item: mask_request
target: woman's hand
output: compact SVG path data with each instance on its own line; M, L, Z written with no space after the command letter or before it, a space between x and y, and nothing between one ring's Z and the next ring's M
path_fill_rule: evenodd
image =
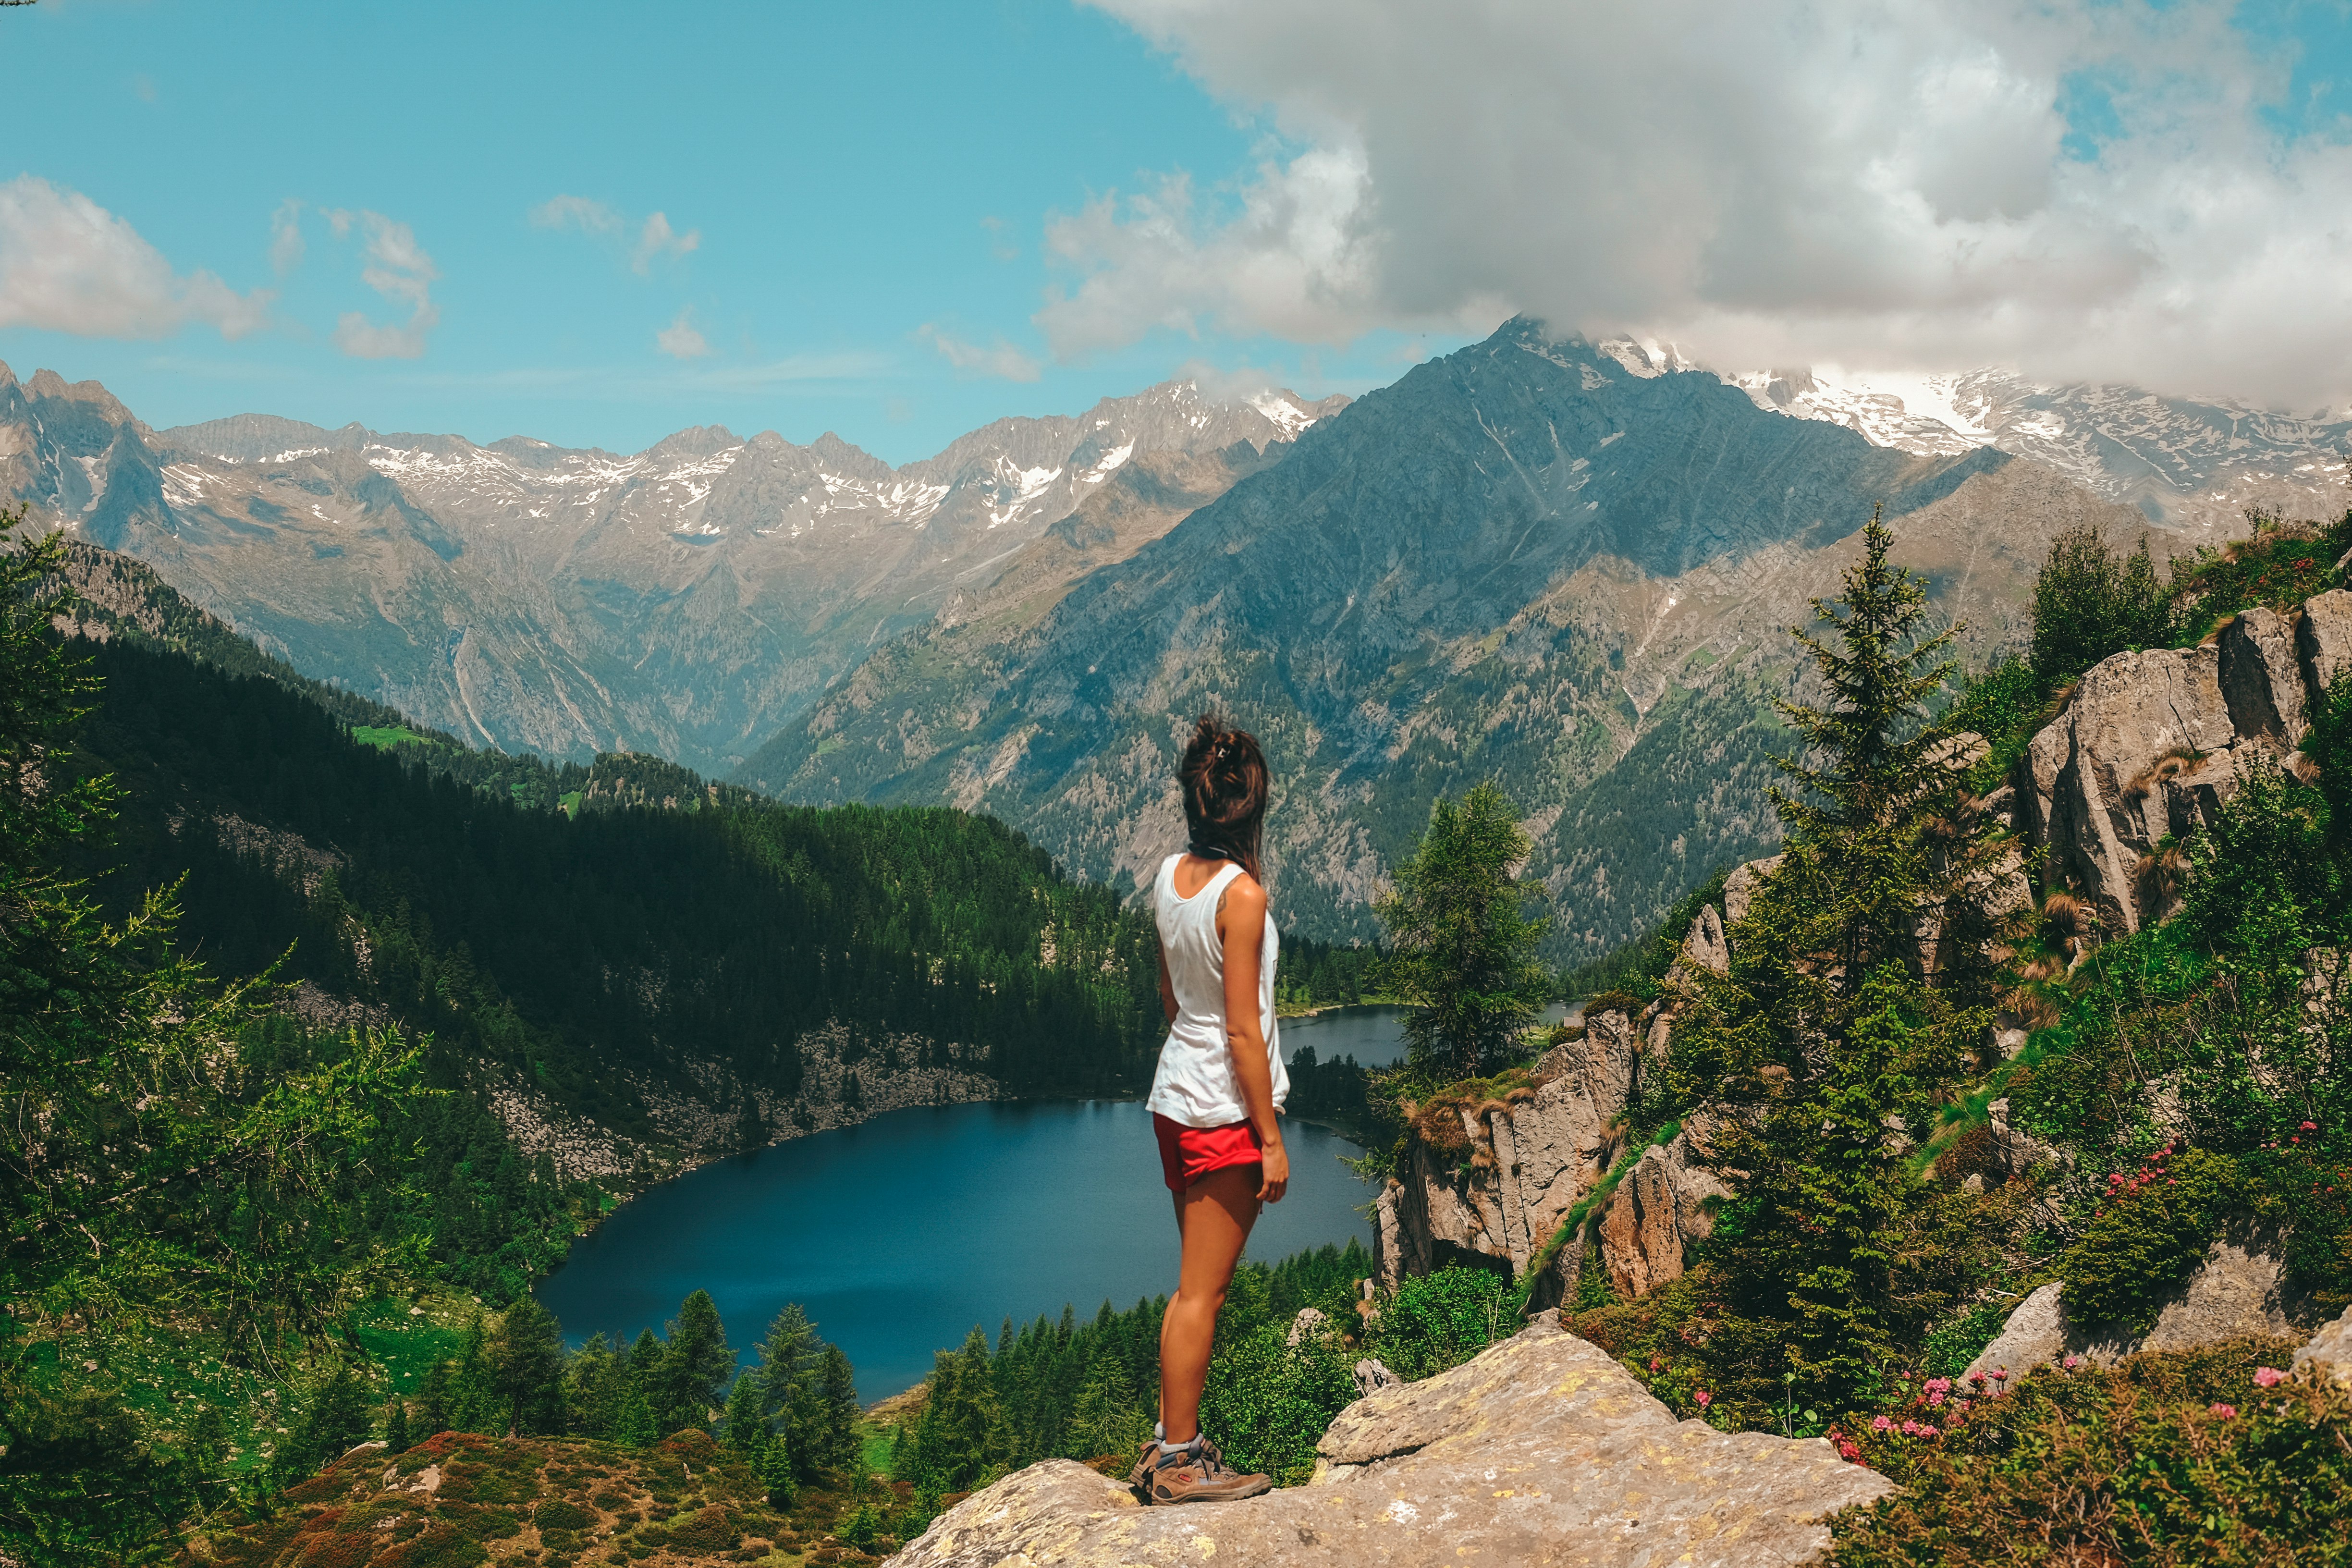
M1286 1194L1289 1177L1289 1164L1286 1149L1278 1137L1265 1143L1262 1151L1262 1184L1257 1195L1262 1203L1279 1203Z

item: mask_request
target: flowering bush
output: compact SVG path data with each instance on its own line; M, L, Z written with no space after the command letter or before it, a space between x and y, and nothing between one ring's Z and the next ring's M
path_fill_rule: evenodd
M2279 1357L2287 1342L2247 1339L2196 1352L2135 1356L2115 1370L2044 1368L1986 1384L2011 1389L2000 1398L1969 1397L1968 1382L1947 1388L1936 1420L1923 1420L1934 1379L1909 1394L1913 1415L1882 1414L1845 1430L1864 1461L1902 1484L1904 1493L1832 1518L1830 1561L1843 1568L1910 1568L1927 1563L2352 1564L2352 1394L2315 1380L2289 1380L2259 1362Z
M2227 1157L2199 1150L2179 1150L2170 1142L2148 1155L2133 1173L2110 1173L2090 1223L2063 1268L2069 1319L2086 1325L2112 1323L2139 1333L2153 1324L2163 1292L2185 1280L2201 1260L2242 1185L2238 1165Z

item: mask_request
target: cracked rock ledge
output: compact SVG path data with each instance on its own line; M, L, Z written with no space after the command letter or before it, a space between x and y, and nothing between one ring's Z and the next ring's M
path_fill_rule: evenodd
M1015 1473L961 1502L889 1562L896 1568L1156 1568L1161 1565L1347 1564L1380 1568L1428 1564L1540 1564L1554 1568L1764 1568L1801 1563L1828 1544L1827 1515L1894 1491L1885 1477L1841 1460L1828 1441L1719 1432L1699 1421L1678 1421L1622 1367L1548 1314L1465 1365L1421 1382L1382 1388L1342 1411L1320 1442L1315 1480L1245 1501L1144 1509L1127 1487L1070 1460L1050 1460Z

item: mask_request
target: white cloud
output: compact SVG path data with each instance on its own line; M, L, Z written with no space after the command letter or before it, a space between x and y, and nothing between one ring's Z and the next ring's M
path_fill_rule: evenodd
M681 235L674 232L664 213L656 211L643 225L632 260L632 269L641 275L648 273L653 259L662 255L683 256L698 248L700 243L699 230L689 230Z
M272 293L263 289L241 296L206 270L181 276L131 225L79 193L25 174L0 185L0 327L24 326L88 337L149 339L169 337L191 322L209 323L233 340L267 324Z
M602 201L579 195L559 195L530 211L530 220L534 226L559 230L574 229L586 234L610 237L621 237L634 226L618 209ZM664 212L656 211L637 226L629 258L630 269L641 276L649 274L653 261L663 256L683 256L698 248L701 239L698 230L676 231Z
M618 232L623 224L618 213L603 202L577 195L559 195L531 210L529 219L534 226L557 229L574 227L589 233L609 234Z
M418 358L424 353L428 334L438 323L438 310L430 298L430 285L441 276L428 254L417 244L411 227L372 211L334 211L325 215L338 237L347 237L355 226L362 232L365 260L362 280L388 300L409 308L409 320L394 326L370 322L362 312L352 311L340 315L333 341L343 353L357 358Z
M2284 101L2287 61L2231 27L2227 0L2003 0L1971 7L1832 0L1800 8L1659 0L1643 5L1528 5L1517 0L1090 0L1129 22L1230 104L1268 116L1281 142L1231 188L1203 191L1175 175L1054 220L1047 250L1072 276L1036 318L1059 356L1114 347L1158 328L1266 333L1339 344L1377 328L1481 330L1520 310L1566 329L1654 333L1721 364L2019 365L2040 374L2106 377L2306 405L2351 395L2352 142L2283 132L2264 111ZM2096 146L2073 142L2063 105L2087 85L2105 99Z
M1023 383L1038 381L1042 369L1039 361L1000 338L992 345L985 347L960 340L939 330L934 324L927 323L917 330L915 337L929 343L956 369Z
M272 215L270 255L273 269L281 279L300 265L306 252L306 243L299 226L299 219L304 205L299 198L287 198Z
M711 352L706 338L691 322L691 307L682 310L671 324L656 332L656 344L662 352L675 358L685 360L704 356Z

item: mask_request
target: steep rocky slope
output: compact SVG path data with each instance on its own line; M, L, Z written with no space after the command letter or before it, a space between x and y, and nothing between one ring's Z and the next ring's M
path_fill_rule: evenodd
M2041 468L1989 448L1937 458L1895 452L1828 423L1780 418L1709 374L1659 371L1515 321L1486 342L1422 367L1306 433L1283 464L1250 477L1129 557L1095 567L1040 617L948 618L873 655L738 773L743 782L800 800L947 801L1003 815L1089 875L1126 886L1175 843L1168 781L1176 735L1201 707L1227 705L1268 742L1284 788L1269 826L1286 915L1318 935L1370 935L1368 900L1389 862L1417 836L1434 795L1498 774L1528 813L1538 847L1533 868L1560 897L1559 957L1585 956L1618 943L1715 866L1760 852L1774 831L1762 806L1770 697L1792 679L1781 629L1835 579L1874 502L1897 516L1906 561L1932 577L1940 610L1966 619L1978 655L2010 639L2051 533L2088 519L2132 534L2142 520Z
M2199 647L2118 652L2085 673L2016 765L2014 779L1977 805L2014 838L1984 897L1996 909L2021 910L2032 899L2027 871L2047 889L2080 888L2111 939L2166 920L2179 908L2179 882L2161 874L2160 848L2215 825L2251 764L2265 762L2308 779L2316 769L2298 749L2330 684L2352 665L2352 590L2323 592L2286 616L2258 605L2241 613ZM1584 1204L1592 1221L1570 1236L1535 1286L1534 1300L1555 1302L1573 1292L1590 1247L1614 1293L1631 1300L1680 1277L1728 1190L1709 1166L1716 1114L1702 1109L1648 1148L1628 1148L1625 1113L1661 1076L1673 1051L1675 1003L1672 993L1644 1008L1598 1006L1533 1065L1528 1091L1425 1110L1375 1206L1375 1258L1383 1279L1426 1273L1454 1261L1482 1261L1523 1274L1566 1217ZM2132 1349L2179 1349L2239 1334L2287 1332L2295 1314L2281 1296L2282 1259L2260 1237L2214 1242L2206 1268L2179 1289L2148 1333L2118 1338L2097 1324L2068 1324L2054 1284L2021 1308L2014 1337L1980 1360L2019 1367L2071 1350L2110 1361ZM1770 860L1741 866L1691 925L1681 963L1722 973L1728 967L1727 938ZM1994 1101L1983 1158L1992 1182L2054 1164L2068 1184L2082 1182L2072 1153L2011 1129L2004 1101ZM2012 1057L2027 1041L2017 1018L2002 1017L2000 1046Z
M157 433L93 382L69 385L47 371L21 384L0 366L0 498L26 500L44 520L148 561L199 602L296 666L480 742L583 759L598 750L648 749L704 768L730 766L874 642L928 621L966 584L994 571L1138 459L1205 458L1188 481L1197 489L1257 465L1346 399L1307 403L1280 392L1223 402L1172 382L1069 417L998 420L922 461L897 469L828 434L803 447L768 431L744 439L719 426L685 430L635 456L567 449L518 437L483 447L453 436L386 435L250 415Z

